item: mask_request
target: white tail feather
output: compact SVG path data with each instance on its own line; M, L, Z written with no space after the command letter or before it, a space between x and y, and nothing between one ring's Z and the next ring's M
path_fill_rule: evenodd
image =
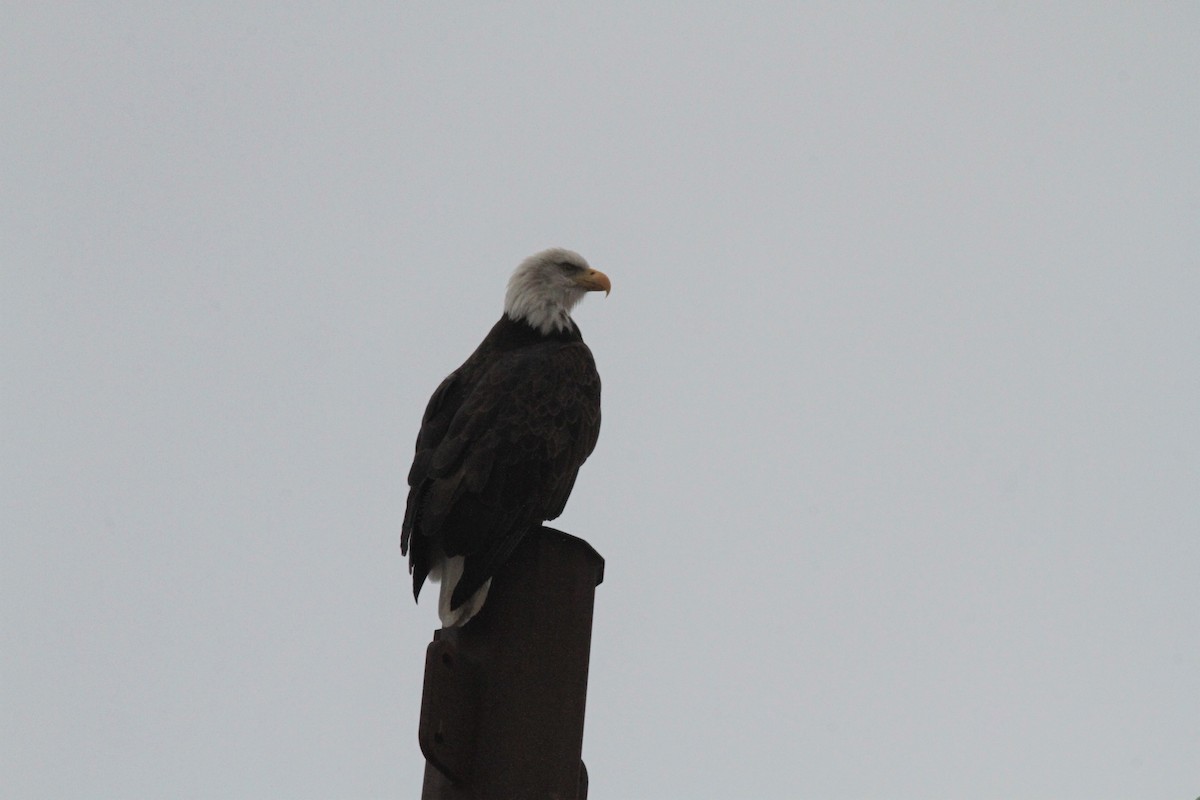
M490 578L465 602L456 609L451 610L451 600L454 590L461 578L464 567L464 557L457 556L438 561L432 565L429 576L431 581L440 583L439 600L439 616L443 627L454 627L463 625L478 613L486 598L491 582Z

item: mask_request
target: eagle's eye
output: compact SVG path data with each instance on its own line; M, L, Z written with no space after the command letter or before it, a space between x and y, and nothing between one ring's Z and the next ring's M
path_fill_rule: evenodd
M562 271L569 274L572 273L580 272L584 269L581 265L568 261L558 262L558 265Z

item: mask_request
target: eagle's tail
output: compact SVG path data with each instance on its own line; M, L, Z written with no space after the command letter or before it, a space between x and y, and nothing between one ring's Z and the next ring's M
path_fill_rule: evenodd
M430 579L440 583L439 600L439 615L443 628L462 626L478 613L486 599L491 582L490 578L469 598L457 608L451 610L451 600L454 590L462 576L465 560L462 555L437 560L430 572Z

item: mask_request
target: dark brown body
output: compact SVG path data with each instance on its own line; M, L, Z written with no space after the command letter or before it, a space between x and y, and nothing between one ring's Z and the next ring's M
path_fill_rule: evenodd
M545 336L527 324L503 316L464 364L442 382L429 401L417 439L415 456L408 478L410 489L401 538L402 551L409 555L415 597L438 558L465 556L464 570L451 598L451 608L457 608L496 573L527 531L562 514L580 467L595 447L600 427L600 382L593 359L577 328Z

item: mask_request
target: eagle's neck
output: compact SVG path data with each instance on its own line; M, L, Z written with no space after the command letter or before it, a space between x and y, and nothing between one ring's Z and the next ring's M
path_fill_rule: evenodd
M568 310L557 304L549 303L543 305L519 307L513 310L506 310L506 316L512 321L526 324L545 336L574 330L575 326Z
M546 333L534 327L526 320L517 320L505 313L496 324L481 347L504 350L531 346L550 341L569 342L582 340L581 332L572 319L570 326L562 329L553 329Z

